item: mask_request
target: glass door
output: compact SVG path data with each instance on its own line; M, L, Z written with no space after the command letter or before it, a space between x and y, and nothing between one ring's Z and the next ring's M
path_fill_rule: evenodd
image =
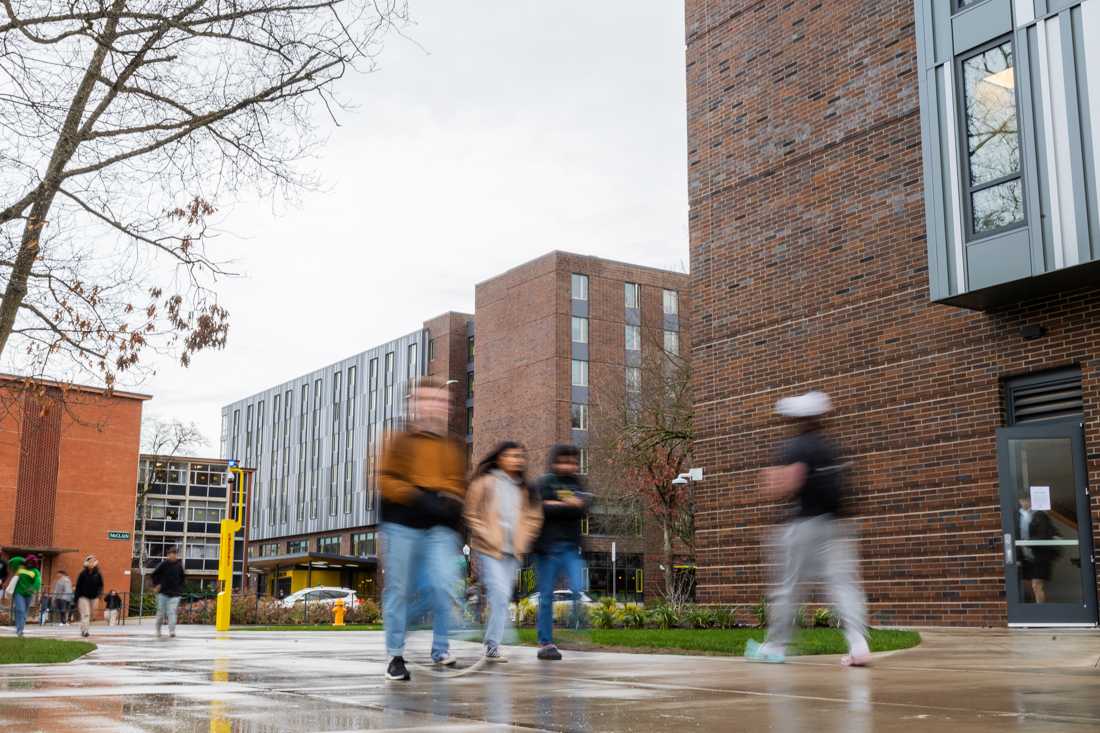
M1003 527L1003 545L1009 624L1014 625L1093 625L1097 623L1095 570L1092 546L1092 530L1086 481L1082 426L1079 418L1019 425L998 429L998 456Z

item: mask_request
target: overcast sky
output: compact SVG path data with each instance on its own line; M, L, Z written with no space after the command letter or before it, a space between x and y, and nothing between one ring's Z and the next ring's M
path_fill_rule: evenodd
M683 8L680 0L498 0L494 1L409 0L416 25L407 31L413 41L391 36L375 73L344 78L338 91L359 109L339 115L340 125L310 167L322 178L322 190L273 215L271 201L246 202L226 211L215 252L243 276L221 283L220 298L232 315L228 348L198 355L189 369L165 359L151 378L130 387L153 394L145 414L197 421L211 442L206 453L217 454L222 405L414 330L439 312L473 309L474 284L555 248L686 271L688 258Z

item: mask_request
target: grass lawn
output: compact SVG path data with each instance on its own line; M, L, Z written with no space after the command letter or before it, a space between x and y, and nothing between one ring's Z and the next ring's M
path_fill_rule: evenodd
M64 663L72 661L96 649L96 645L90 642L49 639L4 637L0 639L0 664L21 664Z
M633 650L650 652L693 653L740 656L744 654L746 642L751 638L762 642L766 632L762 629L699 630L677 629L664 630L648 629L588 629L577 631L556 629L554 633L555 642L564 649L613 649L621 651ZM839 630L818 628L801 630L789 653L806 655L819 654L842 654L847 652L846 642ZM920 634L912 631L872 630L870 634L871 651L881 652L913 647L920 643ZM519 628L519 641L526 645L534 645L536 641L535 629Z
M382 630L382 624L363 624L355 625L351 624L340 627L329 625L282 625L260 626L233 626L230 630L237 631L378 631Z

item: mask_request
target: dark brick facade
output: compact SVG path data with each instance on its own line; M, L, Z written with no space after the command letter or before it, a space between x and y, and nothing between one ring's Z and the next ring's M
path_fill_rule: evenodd
M697 496L698 591L701 602L756 603L763 594L772 559L766 545L780 510L760 498L756 479L782 432L772 410L777 398L815 388L830 392L838 408L830 426L853 463L853 491L862 526L862 570L875 623L1005 625L1006 610L995 430L1004 423L1003 379L1075 364L1083 373L1085 430L1090 485L1100 484L1100 290L1078 290L982 314L929 301L912 0L800 2L686 2L694 390L697 426L696 463L707 470ZM1045 338L1025 342L1019 328L1032 324L1046 327ZM1094 535L1100 519L1100 499L1093 497Z

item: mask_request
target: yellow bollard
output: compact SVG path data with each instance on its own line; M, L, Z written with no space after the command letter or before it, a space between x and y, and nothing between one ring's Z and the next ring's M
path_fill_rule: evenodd
M342 598L335 601L333 609L334 611L334 617L333 626L345 626L345 612L346 614L345 602Z

